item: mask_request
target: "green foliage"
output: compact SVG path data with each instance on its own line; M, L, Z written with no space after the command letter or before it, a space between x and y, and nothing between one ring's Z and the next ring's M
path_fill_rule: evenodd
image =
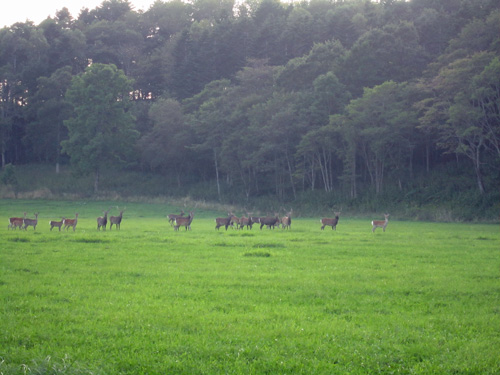
M17 185L18 183L16 173L16 167L11 164L7 164L3 169L2 173L0 177L0 181L4 184L9 185Z
M2 201L0 205L0 221L7 221L8 213L24 210L39 212L45 224L38 227L36 232L10 231L1 226L0 247L0 371L5 374L34 373L52 374L223 373L289 373L304 374L379 373L466 373L496 374L500 369L497 348L500 342L498 304L499 295L497 254L500 238L497 225L420 223L400 221L392 215L386 232L371 232L370 220L379 218L354 219L343 213L336 231L321 231L319 219L294 218L291 231L273 229L215 232L213 219L222 213L198 209L190 231L174 232L167 222L165 213L178 212L179 207L148 204L128 203L121 231L97 232L94 220L110 202ZM81 212L76 232L49 232L47 221L75 211Z
M69 132L69 139L62 142L63 149L71 158L71 162L79 173L86 174L93 172L96 176L95 192L98 192L98 180L99 172L103 165L116 165L121 166L134 159L133 146L138 134L133 128L133 118L128 110L131 104L129 97L131 82L124 74L113 65L93 64L81 75L74 77L71 85L66 94L66 101L73 106L74 115L64 122Z

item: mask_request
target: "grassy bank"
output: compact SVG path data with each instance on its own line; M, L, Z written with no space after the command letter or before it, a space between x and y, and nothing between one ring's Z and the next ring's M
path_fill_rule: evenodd
M318 219L295 219L291 231L273 230L215 231L213 218L220 213L204 208L197 208L191 231L173 232L164 215L179 208L147 203L127 203L121 231L97 232L95 219L110 202L24 201L24 209L41 214L36 231L7 231L7 218L18 202L1 200L0 206L0 258L0 372L7 374L31 373L212 374L272 374L470 373L497 374L500 370L497 349L500 345L499 231L497 225L432 223L391 220L386 232L371 232L370 222L342 216L337 231L321 231ZM75 232L49 231L48 220L79 211L79 222Z

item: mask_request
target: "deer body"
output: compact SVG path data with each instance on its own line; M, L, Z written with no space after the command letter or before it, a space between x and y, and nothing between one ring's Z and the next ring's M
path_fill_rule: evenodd
M107 221L107 217L109 210L108 211L104 211L104 216L100 217L97 218L97 228L99 231L102 226L104 231L105 230L106 230Z
M236 229L239 229L240 227L240 225L241 219L233 215L231 218L230 224L232 228L234 228L234 224L236 224Z
M225 218L216 218L215 221L216 221L216 225L215 229L220 230L218 229L222 226L224 226L227 231L228 226L231 225L231 222L234 216L230 213L227 214L229 215Z
M36 230L37 223L38 221L38 217L39 213L35 213L35 219L31 219L25 218L23 221L24 225L25 226L22 228L26 230L28 226L33 226L34 230Z
M168 216L168 220L171 225L173 225L177 218L179 218L184 217L184 213L185 214L183 210L182 209L180 215L173 214L169 214Z
M15 217L9 218L9 222L8 229L15 229L16 227L21 229L25 218L26 218L27 213L25 211L24 213L24 217L22 218Z
M122 210L118 216L111 216L110 219L110 229L111 231L112 227L114 223L116 227L116 229L120 229L120 225L121 223L124 210Z
M249 224L251 230L253 225L253 224L257 223L258 225L260 222L260 217L256 217L250 216L249 219L250 223Z
M78 213L75 214L75 219L64 219L64 229L68 230L69 227L72 227L73 229L73 231L75 231L78 219Z
M323 224L322 225L321 230L324 230L325 226L331 226L332 228L332 230L336 230L336 227L338 223L339 219L340 212L335 212L335 218L324 218L319 221Z
M258 220L261 224L260 229L262 229L264 225L268 226L269 229L273 228L277 225L279 226L280 221L278 215L274 216L276 217L262 217Z
M193 211L192 213L191 211L187 217L179 217L175 220L174 225L174 230L177 231L178 231L180 226L184 226L185 228L185 230L191 230L191 229L190 225L194 217Z
M291 210L288 214L281 219L282 230L283 229L291 229L291 223L292 219L291 217L293 210Z
M239 229L243 229L246 226L248 229L249 225L251 230L251 219L246 217L241 217L239 220Z
M383 228L384 233L386 228L387 227L389 214L384 214L385 219L384 221L380 220L376 220L372 221L372 232L374 232L376 228Z
M61 227L63 226L65 218L63 217L61 221L49 221L50 227L51 232L54 227L58 227L59 231L61 231Z

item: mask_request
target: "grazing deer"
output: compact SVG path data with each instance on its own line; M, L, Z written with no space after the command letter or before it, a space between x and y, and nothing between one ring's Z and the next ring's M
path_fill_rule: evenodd
M217 218L215 219L216 223L216 225L215 229L220 230L218 229L222 226L224 226L226 230L227 231L228 226L231 225L231 222L234 216L232 213L228 213L228 216L225 218Z
M59 231L61 231L61 226L63 226L65 218L63 216L61 221L51 221L49 222L50 226L50 230L52 231L53 227L58 227Z
M387 227L389 214L384 214L385 219L384 221L380 220L373 220L372 223L372 232L374 232L376 228L381 227L379 228L383 228L384 233L386 228Z
M279 227L280 220L278 214L274 214L276 215L273 217L263 217L259 218L259 222L261 223L260 229L262 229L264 225L268 226L269 229L274 229L276 225Z
M114 223L116 227L116 229L120 229L120 225L122 220L123 213L125 210L126 209L122 210L121 210L119 215L117 216L111 216L110 219L110 229L111 231L112 227Z
M322 225L321 230L324 230L325 226L331 226L332 228L332 230L336 230L336 226L337 226L339 219L339 214L340 216L341 212L334 212L335 216L335 218L324 218L319 221L323 224Z
M107 217L109 210L109 208L107 211L103 211L104 215L105 216L98 217L97 220L97 228L99 231L102 226L104 231L105 230L106 230L107 221Z
M78 220L78 213L75 213L75 219L64 219L64 229L68 230L69 227L72 227L73 229L73 231L75 231Z
M173 214L169 214L167 217L168 217L168 222L169 222L172 227L176 219L184 216L185 214L186 213L182 210L181 209L180 215Z
M24 211L24 216L23 218L15 217L9 218L9 222L8 229L13 229L17 228L21 229L25 218L26 218L27 213L25 212Z
M177 231L178 231L180 226L184 226L185 228L185 230L191 230L191 228L190 226L192 221L194 217L194 213L192 212L191 211L187 217L179 217L175 220L174 225L174 230Z
M291 209L286 216L282 217L281 221L282 229L291 229L291 223L292 219L291 217L293 210L294 209Z
M23 221L24 225L23 229L26 230L28 226L33 226L34 230L36 230L37 223L38 221L38 217L39 213L34 213L35 217L35 219L31 219L25 218Z

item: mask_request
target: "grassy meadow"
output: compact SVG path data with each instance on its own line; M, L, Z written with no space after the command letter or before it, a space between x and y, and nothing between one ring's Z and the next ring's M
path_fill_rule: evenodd
M0 257L0 374L417 374L500 374L500 233L498 224L434 223L401 221L392 216L386 231L371 232L370 220L342 215L336 231L320 229L319 218L293 218L291 230L215 230L214 218L225 213L197 208L191 231L173 232L165 216L180 209L162 204L119 203L126 208L120 231L96 231L96 218L105 209L118 203L25 200L0 200ZM22 216L22 212L40 212L38 226L24 231L7 229L9 216ZM50 231L48 222L64 216L74 219L74 212L80 213L76 232ZM114 207L109 215L119 213Z

